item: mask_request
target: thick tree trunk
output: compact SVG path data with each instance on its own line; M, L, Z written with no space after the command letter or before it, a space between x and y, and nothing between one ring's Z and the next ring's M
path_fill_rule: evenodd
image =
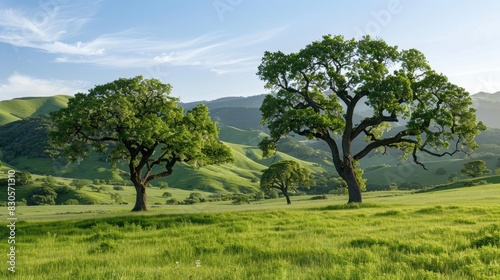
M361 187L356 177L352 163L348 162L349 163L345 165L343 172L341 172L340 176L346 181L349 195L348 203L361 203L362 201Z
M133 212L138 211L145 211L147 210L146 201L146 187L137 182L138 183L134 183L136 191L136 202L134 207L132 210Z
M349 196L348 203L361 203L362 201L362 197L361 190L360 186L355 177L355 176L351 178L351 176L350 176L346 179L348 191Z
M287 204L291 204L291 201L289 196L288 193L285 192L283 193L286 198Z

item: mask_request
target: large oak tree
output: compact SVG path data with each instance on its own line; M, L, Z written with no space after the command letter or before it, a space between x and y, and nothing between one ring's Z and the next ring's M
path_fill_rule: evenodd
M196 167L227 162L232 160L231 150L218 140L218 129L215 123L211 121L207 107L200 105L185 113L177 104L177 99L170 96L171 86L154 79L145 79L141 76L128 79L122 78L106 84L97 86L89 90L88 94L78 93L69 102L67 108L51 113L53 129L50 133L52 143L56 146L62 147L70 160L81 158L88 154L90 148L106 154L115 161L120 160L128 161L130 179L136 188L136 202L132 211L146 211L146 188L150 181L172 174L174 165L179 162L184 162Z
M373 151L391 148L403 151L405 157L412 156L414 162L425 167L418 159L419 152L435 156L453 155L457 152L471 150L477 147L474 137L486 127L477 121L469 93L462 88L448 81L447 77L432 70L424 55L416 49L400 50L395 46L390 46L384 41L366 36L359 40L346 40L341 36L328 35L295 53L265 52L257 74L266 84L266 88L273 90L274 94L267 95L261 107L262 123L270 129L270 137L263 140L260 145L266 156L276 150L276 142L285 135L291 132L313 139L320 139L326 142L330 148L335 169L348 185L349 202L362 202L360 184L356 169L357 162ZM372 109L372 115L355 122L355 112L363 103ZM353 149L352 142L362 137L367 143L360 149ZM391 130L391 124L403 124Z

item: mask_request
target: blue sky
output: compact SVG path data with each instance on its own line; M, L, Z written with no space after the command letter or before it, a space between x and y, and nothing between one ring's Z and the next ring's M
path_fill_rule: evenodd
M101 0L97 1L45 0L2 0L0 7L0 100L29 96L45 96L86 92L89 88L123 77L142 75L147 78L156 78L173 85L173 95L185 102L214 99L226 96L247 96L266 93L262 83L255 74L264 51L295 52L326 34L343 35L347 38L359 38L366 34L379 37L402 49L415 48L423 52L434 69L448 76L451 81L474 93L480 91L493 92L500 91L500 1L491 0L475 1L386 0L368 1L228 0L136 1Z

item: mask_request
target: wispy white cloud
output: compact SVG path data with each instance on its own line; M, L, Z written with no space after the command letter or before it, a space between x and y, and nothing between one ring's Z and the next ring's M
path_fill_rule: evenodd
M89 22L96 11L96 5L87 5L82 4L67 4L55 6L50 9L40 9L32 13L14 9L10 9L0 10L0 41L18 47L25 47L37 49L51 53L67 53L83 55L88 55L101 54L103 50L98 48L94 48L91 44L79 42L73 43L65 43L64 41L77 35L84 25Z
M78 63L93 64L107 67L126 68L151 67L159 65L176 66L196 66L208 69L219 66L239 65L239 69L248 68L249 63L255 68L259 61L259 57L250 52L245 52L244 48L271 39L287 27L283 27L258 33L236 37L232 37L218 33L208 34L186 41L152 40L139 36L130 31L117 34L104 35L88 43L89 48L93 50L103 50L97 55L82 56L67 52L56 58L56 62L65 63Z
M21 96L25 96L29 97L36 96L72 95L78 92L86 92L87 83L79 80L67 80L45 79L40 79L17 73L15 73L8 77L6 81L0 84L0 99L6 100Z
M207 34L183 41L160 39L152 39L145 35L132 30L126 30L118 33L104 34L87 41L72 41L95 13L95 9L85 8L75 5L65 5L60 7L56 7L41 20L36 17L30 18L27 14L17 10L11 9L0 11L0 41L19 47L33 48L44 52L58 55L54 60L59 63L90 64L104 67L121 68L133 68L154 67L159 65L172 66L197 66L220 74L245 69L250 69L249 65L255 67L258 63L258 58L249 51L244 51L247 47L271 39L288 27L286 26L246 35L232 36L228 34L216 33Z

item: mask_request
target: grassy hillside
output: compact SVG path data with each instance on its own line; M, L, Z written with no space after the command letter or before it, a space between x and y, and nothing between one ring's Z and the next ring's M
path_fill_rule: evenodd
M383 185L387 186L394 182L399 186L404 186L409 187L408 184L413 188L419 188L426 187L430 185L442 184L448 181L453 173L459 177L465 178L461 174L460 170L462 169L464 164L472 160L469 158L450 158L446 160L427 161L425 164L428 170L426 170L410 161L403 164L383 167L379 168L369 168L365 170L364 177L368 179L367 184L370 185ZM494 172L497 167L498 157L488 157L486 158L482 158L487 164L488 168Z
M29 117L34 116L40 116L59 109L65 107L70 97L65 95L56 95L58 96L46 97L36 97L18 98L10 100L0 102L0 125L2 125Z
M207 167L196 170L180 163L174 167L174 175L161 180L179 188L188 190L197 189L220 192L254 192L258 187L258 180L264 168L281 159L294 159L316 172L334 172L329 151L316 152L326 147L322 141L306 141L301 137L289 137L278 144L279 149L288 154L281 153L269 159L263 159L257 145L265 135L259 126L260 115L258 110L264 95L245 98L241 97L226 98L205 102L211 109L212 118L220 123L220 139L229 144L235 155L236 160L235 164ZM102 155L92 154L79 163L65 165L63 160L53 160L43 155L46 145L46 133L35 126L43 124L43 120L32 118L2 125L0 129L0 160L19 170L25 170L34 174L60 176L69 178L98 179L119 181L128 180L126 165L119 165L117 169L111 168ZM391 152L390 156L370 155L361 161L361 167L365 169L365 176L368 185L384 188L392 183L411 188L440 184L446 182L452 173L460 174L460 170L467 159L460 156L437 158L428 157L423 160L429 168L428 172L411 162L400 164L397 152ZM43 98L23 98L0 102L0 124L14 121L31 116L39 116L67 105L68 95ZM481 145L478 150L481 155L488 157L488 165L491 170L497 169L497 159L500 154L499 130L490 129L477 138ZM195 106L198 102L181 104L187 108ZM475 97L496 101L483 94ZM355 142L352 149L358 149L362 143ZM435 174L439 169L444 169L445 173Z

